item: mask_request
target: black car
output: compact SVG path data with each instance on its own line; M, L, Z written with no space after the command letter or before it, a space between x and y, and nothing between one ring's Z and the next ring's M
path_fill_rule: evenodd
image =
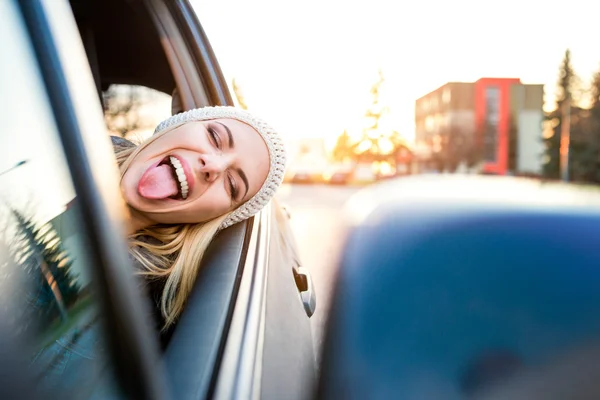
M316 367L309 319L315 309L315 296L310 275L299 259L286 212L273 203L255 217L222 231L209 249L191 296L164 349L159 346L157 330L148 323L146 295L137 285L127 253L123 227L125 207L118 189L118 174L105 123L106 96L115 85L141 87L170 96L173 112L209 105L233 105L233 101L216 58L191 5L185 0L0 0L0 38L4 55L0 68L0 112L3 128L0 143L0 182L3 187L0 205L0 283L1 287L0 398L98 398L185 399L226 398L299 399L309 397L316 378Z

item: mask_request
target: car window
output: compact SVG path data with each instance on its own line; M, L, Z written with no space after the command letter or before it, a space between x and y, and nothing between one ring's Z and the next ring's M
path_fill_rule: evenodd
M119 390L113 383L108 347L104 340L99 302L94 293L94 278L88 256L89 246L81 233L82 221L70 171L66 163L59 135L41 76L22 21L12 1L0 1L0 40L5 58L11 62L0 63L0 117L3 127L0 137L0 286L0 319L2 326L24 351L24 355L38 386L57 392L55 398L88 398L94 395L119 395Z
M155 127L163 120L171 116L172 108L172 96L144 86L134 85L112 84L102 95L103 99L105 120L109 134L126 138L138 143L153 133Z

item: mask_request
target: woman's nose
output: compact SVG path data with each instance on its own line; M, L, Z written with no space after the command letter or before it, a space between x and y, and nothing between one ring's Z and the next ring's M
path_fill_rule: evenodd
M227 158L222 155L218 154L207 154L200 157L200 161L201 165L200 170L207 182L214 182L228 167L228 162Z

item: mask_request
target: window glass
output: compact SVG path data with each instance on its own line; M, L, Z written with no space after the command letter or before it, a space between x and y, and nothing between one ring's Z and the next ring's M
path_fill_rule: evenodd
M72 180L43 83L23 24L12 1L0 1L0 40L6 62L0 64L0 116L3 126L0 136L0 275L0 322L4 331L9 333L23 350L33 377L41 387L58 393L51 398L89 398L93 396L118 395L112 374L101 322L98 299L93 290L89 247L81 232L82 225Z
M485 116L484 145L484 160L490 162L495 162L497 157L497 147L499 123L499 113L500 91L498 87L488 87L485 91L485 103L486 107Z

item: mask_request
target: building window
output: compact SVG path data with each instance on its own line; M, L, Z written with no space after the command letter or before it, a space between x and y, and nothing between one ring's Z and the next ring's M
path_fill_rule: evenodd
M435 115L435 123L436 131L438 131L442 128L444 127L444 123L445 119L443 114L442 114L439 113Z
M432 132L434 129L435 125L435 121L434 117L430 115L425 118L425 128L426 132Z
M488 162L497 162L497 148L499 132L498 133L500 93L499 87L488 87L485 91L485 114L483 138L484 156L484 160Z
M442 103L445 104L449 104L451 100L451 89L449 88L444 88L443 92L442 93Z

